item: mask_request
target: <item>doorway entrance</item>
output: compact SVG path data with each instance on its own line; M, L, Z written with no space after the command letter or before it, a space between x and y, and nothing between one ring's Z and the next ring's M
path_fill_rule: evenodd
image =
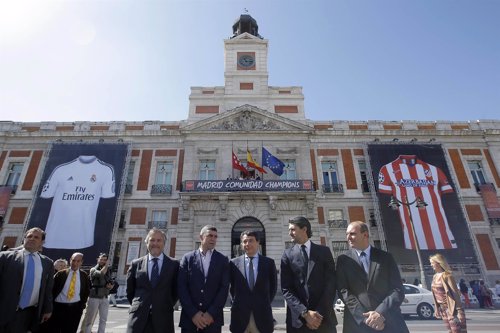
M240 246L240 235L242 231L248 230L258 232L260 240L259 254L266 255L266 249L265 230L263 224L257 219L253 217L243 217L236 222L233 226L231 234L231 258L239 256L243 254L243 251Z

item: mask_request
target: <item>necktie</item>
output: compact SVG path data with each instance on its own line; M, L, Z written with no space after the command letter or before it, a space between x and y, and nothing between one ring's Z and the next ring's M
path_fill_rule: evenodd
M304 265L303 269L304 279L305 281L307 279L308 267L308 263L309 259L307 254L306 247L305 245L301 245L301 248L302 254L304 258Z
M25 279L20 298L19 306L22 310L30 305L31 296L33 292L35 275L35 266L33 254L28 254L28 261L26 270Z
M67 299L70 300L74 297L75 293L76 277L76 272L72 270L71 269L72 275L69 286L68 290Z
M255 257L248 257L249 259L249 268L248 283L251 290L253 290L255 283L254 271L253 262L253 258Z
M154 258L152 259L154 263L153 264L151 275L151 283L153 287L156 287L159 281L159 271L158 262L158 258Z
M365 271L368 275L369 269L369 264L367 256L365 252L363 250L360 254L360 260Z

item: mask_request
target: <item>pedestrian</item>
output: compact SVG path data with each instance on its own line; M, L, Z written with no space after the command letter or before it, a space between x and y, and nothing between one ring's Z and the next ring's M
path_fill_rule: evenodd
M400 307L405 297L398 266L391 254L370 245L369 230L366 223L359 221L354 221L349 224L346 231L346 236L350 249L344 254L339 256L337 260L337 268L338 292L345 305L343 329L343 333L369 333L379 331L385 333L409 333L407 326L401 313Z
M484 280L480 280L479 285L480 293L483 299L484 307L490 309L494 309L492 299L492 292L485 283L485 281Z
M111 306L116 307L117 307L116 295L119 287L119 283L115 280L112 280L113 285L109 292L109 300L113 305Z
M83 261L83 254L76 252L71 256L70 263L70 268L61 270L55 274L54 279L53 295L54 299L54 309L53 314L49 321L49 332L54 333L72 333L77 332L79 323L90 292L90 281L88 275L81 268Z
M68 262L66 259L60 258L56 260L55 260L53 265L54 267L54 274L57 273L57 272L68 268Z
M177 301L177 279L179 267L179 262L176 260L167 256L163 253L167 239L166 233L159 229L153 228L148 233L145 240L148 254L140 258L133 260L131 265L127 273L127 298L131 305L129 311L129 317L127 327L127 333L174 333L174 307Z
M438 253L429 257L430 263L435 273L432 281L431 288L434 300L435 310L435 317L442 319L446 327L450 333L467 333L465 313L460 298L460 291L459 291L451 269L443 255Z
M325 333L336 333L337 320L333 307L336 291L335 263L329 248L311 241L312 231L310 222L306 217L299 216L289 220L288 231L294 246L284 251L281 261L281 288L287 305L286 324L287 333L306 333L310 332Z
M272 311L272 302L275 296L277 289L277 274L274 260L258 253L260 242L258 232L245 230L240 234L240 244L245 254L231 260L230 265L231 276L230 281L230 292L232 300L230 331L234 333L270 333L274 331L274 321Z
M91 288L90 295L89 295L87 307L81 328L81 333L91 333L91 330L98 313L99 317L98 333L104 333L109 309L109 304L108 297L109 291L112 287L111 283L111 278L109 270L109 266L107 263L108 259L108 255L102 252L97 259L97 265L91 268L90 272Z
M178 294L182 309L179 325L181 328L182 333L220 333L224 323L223 310L228 294L230 273L229 268L229 261L227 257L215 249L218 235L216 227L211 225L205 225L200 232L200 248L185 254L181 260L178 278Z
M41 228L31 228L24 235L23 245L17 248L0 252L0 332L24 333L30 331L36 331L40 323L47 321L51 317L53 310L52 296L53 278L53 261L41 253L46 234Z
M460 279L459 286L460 291L464 298L465 308L469 308L470 306L470 300L468 292L468 288L466 284L464 279Z

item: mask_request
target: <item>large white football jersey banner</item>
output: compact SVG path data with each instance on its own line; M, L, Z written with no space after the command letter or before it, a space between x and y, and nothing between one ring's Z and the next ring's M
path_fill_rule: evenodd
M56 167L44 185L40 197L45 198L53 198L52 204L46 228L46 238L44 247L59 249L77 249L89 247L94 244L94 233L99 202L101 198L113 198L115 194L115 183L113 166L104 162L93 156L81 156L70 162L62 164Z
M437 167L423 161L412 155L400 155L397 159L383 166L379 173L379 192L392 195L402 202L412 202L418 197L424 200L428 205L424 208L419 209L414 205L406 206L402 204L399 208L399 216L403 230L404 244L406 249L416 249L411 224L409 210L410 208L416 236L420 249L425 250L452 249L457 247L454 237L450 229L442 203L441 195L454 192L442 170Z

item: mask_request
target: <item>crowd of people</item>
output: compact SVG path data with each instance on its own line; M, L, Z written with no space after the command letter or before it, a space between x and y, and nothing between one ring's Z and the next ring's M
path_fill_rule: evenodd
M241 233L239 241L244 254L231 260L216 249L218 235L216 227L207 224L199 231L200 247L184 255L180 261L163 254L167 238L163 230L152 228L145 237L147 255L131 261L126 280L126 297L130 304L127 333L174 332L173 311L178 300L182 308L179 324L183 333L220 333L224 324L223 310L229 293L231 297L231 310L230 331L236 333L272 333L275 326L271 305L277 292L278 276L274 260L259 253L260 241L258 232L246 230ZM288 227L289 235L294 244L283 252L280 264L281 291L286 302L286 331L290 333L335 333L337 324L333 303L337 295L345 304L343 323L343 333L366 333L370 332L399 333L409 332L400 309L405 296L399 269L391 254L370 245L368 225L360 221L350 222L345 235L350 248L335 261L329 248L311 241L312 233L311 224L307 218L300 216L290 220ZM110 301L116 306L117 284L111 277L107 254L101 253L88 274L81 269L84 258L83 253L75 252L68 262L61 258L54 262L41 253L46 232L39 228L31 228L26 233L21 247L0 251L0 333L45 332L77 332L80 324L80 333L90 333L95 320L99 316L98 333L104 333ZM468 289L463 278L458 285L446 260L441 254L435 254L428 259L435 272L431 287L435 304L435 317L443 319L449 333L467 332L464 308L469 306ZM469 285L486 307L492 307L490 292L483 280ZM496 292L500 295L500 281L496 281ZM462 306L461 295L466 299Z

